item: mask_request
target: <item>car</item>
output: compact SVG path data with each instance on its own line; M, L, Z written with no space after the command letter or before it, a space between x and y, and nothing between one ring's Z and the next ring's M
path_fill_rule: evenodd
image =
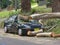
M12 32L16 33L21 36L26 36L28 31L33 31L40 30L42 27L42 25L35 20L28 21L26 22L23 20L18 18L18 15L14 15L8 18L8 19L4 21L4 32L7 33Z

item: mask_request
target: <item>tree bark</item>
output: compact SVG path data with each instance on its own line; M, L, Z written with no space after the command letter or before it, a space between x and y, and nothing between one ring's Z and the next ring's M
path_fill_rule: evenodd
M60 12L60 0L52 0L53 4L52 2L52 12Z
M31 5L30 0L21 0L21 11L24 12L30 12L31 10Z
M56 18L60 18L60 13L45 13L47 14L42 14L38 15L34 14L36 15L32 17L32 16L30 17L37 20L42 19L49 19Z

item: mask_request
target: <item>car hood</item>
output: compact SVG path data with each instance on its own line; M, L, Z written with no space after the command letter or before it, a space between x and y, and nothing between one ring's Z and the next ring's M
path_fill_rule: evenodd
M34 23L36 24L30 23L26 23L28 24L24 24L30 26L32 28L41 28L42 25L40 24Z

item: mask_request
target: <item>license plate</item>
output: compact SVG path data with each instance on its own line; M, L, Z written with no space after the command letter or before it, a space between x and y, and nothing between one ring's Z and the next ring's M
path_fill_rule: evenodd
M35 28L34 31L38 31L39 29L40 28Z

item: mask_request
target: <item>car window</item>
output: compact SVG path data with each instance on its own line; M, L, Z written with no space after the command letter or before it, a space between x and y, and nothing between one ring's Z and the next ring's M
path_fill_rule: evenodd
M9 18L8 21L10 22L15 20L16 16L13 16Z
M18 19L18 23L23 24L21 23L26 23L26 22L20 19L19 21Z

